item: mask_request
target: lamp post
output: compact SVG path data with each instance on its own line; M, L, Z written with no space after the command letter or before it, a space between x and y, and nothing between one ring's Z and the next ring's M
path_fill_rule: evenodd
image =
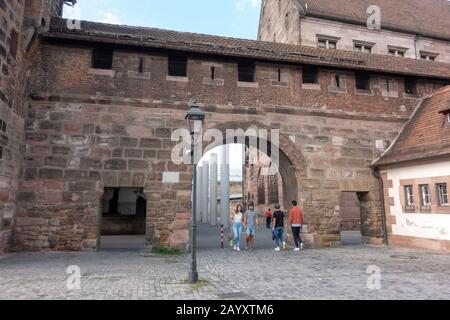
M189 132L191 136L191 161L193 168L192 196L191 219L191 236L190 240L191 260L189 276L189 282L192 284L198 282L197 260L196 253L196 237L197 223L196 219L197 203L196 199L197 187L197 161L195 152L197 147L197 141L198 135L202 128L205 117L205 115L198 106L192 105L185 118L187 122Z

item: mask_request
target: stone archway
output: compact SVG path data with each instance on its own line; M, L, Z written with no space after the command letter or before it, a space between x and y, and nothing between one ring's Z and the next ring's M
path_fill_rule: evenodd
M306 176L306 164L300 150L296 148L295 143L286 135L280 132L279 137L279 161L278 168L282 179L284 196L283 196L285 208L290 208L292 200L296 200L300 199L300 186L299 182L301 178ZM213 143L206 141L203 142L205 147L209 145L212 148L226 144L226 136L227 130L240 130L245 133L250 128L265 129L270 133L273 128L270 127L260 122L254 121L239 121L235 122L215 123L208 123L204 130L215 129L219 130L224 138L222 141L214 141ZM265 144L269 146L268 150L269 154L271 152L270 147L271 146L270 135L268 135L267 139L258 138L258 145ZM235 142L243 137L237 136ZM249 144L247 140L245 144Z

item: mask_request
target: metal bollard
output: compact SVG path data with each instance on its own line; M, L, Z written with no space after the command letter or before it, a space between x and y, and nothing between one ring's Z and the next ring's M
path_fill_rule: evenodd
M224 249L224 226L222 223L221 228L221 249Z

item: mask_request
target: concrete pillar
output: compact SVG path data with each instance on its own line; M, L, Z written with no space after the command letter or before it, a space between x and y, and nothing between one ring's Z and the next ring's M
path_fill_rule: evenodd
M217 224L217 188L218 168L217 161L218 159L217 154L211 154L210 163L210 197L209 195L210 201L209 199L210 205L210 222L211 226L216 226Z
M196 207L196 222L199 223L201 222L202 218L202 176L203 172L202 167L199 166L197 169L197 175L196 196L195 194L197 206Z
M202 185L202 191L201 195L202 203L202 223L208 223L209 215L209 164L208 160L203 162Z
M229 210L230 194L229 187L230 179L229 175L230 171L229 164L229 145L224 145L222 149L221 173L221 179L220 183L221 189L221 225L222 223L226 229L229 224Z

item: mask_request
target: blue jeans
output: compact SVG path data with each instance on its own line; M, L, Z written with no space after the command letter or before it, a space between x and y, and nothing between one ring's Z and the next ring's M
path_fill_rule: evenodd
M275 242L276 240L277 247L281 247L283 245L284 239L284 228L282 227L277 227L279 228L275 228Z
M234 223L233 226L234 243L238 248L240 245L241 234L243 229L243 224L241 223Z

